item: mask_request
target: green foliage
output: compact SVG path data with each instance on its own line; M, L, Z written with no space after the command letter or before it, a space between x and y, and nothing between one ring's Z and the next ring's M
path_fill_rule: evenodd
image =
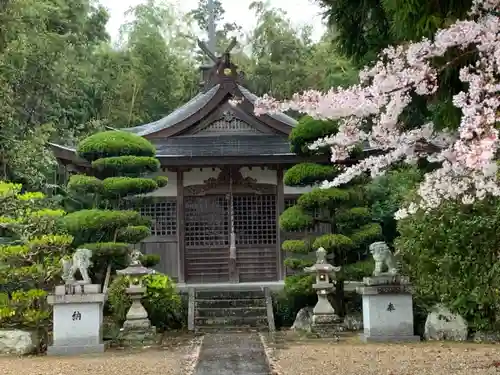
M86 138L78 144L77 151L78 155L84 159L92 162L102 158L106 158L124 156L133 156L154 157L156 153L154 146L147 140L135 134L123 131L113 131L115 130L97 133Z
M286 209L281 215L279 219L279 223L281 228L287 231L291 231L298 230L305 228L311 228L314 224L314 220L312 216L304 212L299 206L293 206Z
M148 178L126 177L110 177L103 180L103 185L104 195L115 198L120 197L124 197L128 195L134 195L150 193L158 188L158 186L155 180Z
M323 209L330 209L334 208L339 205L339 203L347 201L350 198L349 191L344 189L332 188L324 189L318 188L314 188L309 192L301 195L298 200L298 205L304 209L311 211Z
M0 219L0 230L6 232L8 240L0 244L0 326L24 329L46 330L50 322L50 310L46 302L46 293L60 282L60 259L69 253L73 238L66 234L59 232L58 222L65 213L61 210L43 208L45 195L38 193L22 193L19 185L0 182L0 203L3 215Z
M318 153L318 151L313 151L308 148L309 144L314 142L321 138L337 133L338 129L338 125L336 121L322 120L316 120L309 116L304 116L299 121L296 127L292 131L289 136L291 144L291 151L299 155L309 156Z
M325 234L317 237L313 243L313 248L318 248L322 247L329 252L333 252L337 250L343 250L351 248L354 244L352 240L348 237L344 235L340 234Z
M283 251L289 252L306 254L310 252L312 250L310 241L304 240L286 240L282 243L282 247Z
M168 177L166 176L156 176L154 179L158 186L158 188L160 188L166 186L167 186L168 182Z
M370 223L360 227L356 232L351 235L351 239L353 243L359 246L362 245L368 245L369 243L379 239L382 237L382 230L381 226L377 223Z
M161 259L159 255L155 254L145 254L147 255L142 255L139 260L143 266L147 268L151 268L155 266L160 263Z
M399 222L398 228L400 236L395 243L403 258L404 265L415 287L417 303L427 310L436 303L443 303L453 311L463 316L468 322L471 330L498 330L498 309L500 305L500 294L496 286L500 281L500 263L498 259L500 220L500 205L498 199L492 198L466 206L449 201L430 213L420 213Z
M81 175L72 175L69 179L67 187L70 192L74 194L97 194L102 193L103 185L102 181L97 178L93 176Z
M117 237L117 241L130 243L135 244L146 238L151 235L151 231L149 227L145 226L127 226L118 230Z
M92 256L93 265L92 270L94 274L102 276L108 265L112 265L112 270L126 268L128 265L128 258L130 251L130 244L118 242L101 242L97 243L86 243L81 245L80 247L92 250L93 255Z
M149 220L141 216L139 212L128 210L119 211L109 210L92 209L88 210L82 210L71 213L65 216L62 221L63 227L71 234L75 237L75 246L85 243L94 242L97 240L104 242L114 241L118 231L122 228L130 226L140 226L149 224Z
M367 198L371 204L371 213L374 220L381 224L385 241L391 244L398 234L396 227L397 223L394 217L395 212L400 208L404 200L423 178L423 172L416 167L405 167L390 171L384 175L376 178L367 184L365 187Z
M27 291L20 290L12 292L10 298L7 293L0 293L0 326L4 328L37 329L47 326L50 322L51 315L49 307L46 301L47 292L40 289L31 289Z
M116 176L117 175L138 175L144 173L152 173L158 171L160 164L159 160L154 157L129 155L127 156L107 157L95 160L92 163L92 167L99 173L106 175Z
M180 314L181 304L181 300L179 295L176 291L174 283L168 276L160 274L154 274L143 277L143 282L146 287L146 294L142 301L143 304L153 325L162 330L177 328L183 323L183 318ZM113 281L109 289L108 300L113 313L113 317L117 323L121 324L125 321L127 312L131 305L131 301L125 290L129 284L129 279L126 277L117 277Z
M286 171L284 178L284 183L289 186L307 186L315 184L318 181L330 180L339 174L338 167L332 164L328 165L324 165L312 163L300 163L302 164L295 165Z

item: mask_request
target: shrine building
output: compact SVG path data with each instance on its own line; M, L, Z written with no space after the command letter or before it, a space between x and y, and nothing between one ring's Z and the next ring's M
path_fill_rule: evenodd
M156 269L176 279L179 286L210 284L237 284L282 285L286 272L281 245L284 236L279 227L279 215L288 207L294 204L299 195L311 189L284 186L283 177L286 169L304 160L290 151L289 135L297 121L283 113L255 116L253 103L258 98L244 87L236 66L230 60L228 52L223 57L217 58L214 65L202 69L203 83L200 92L184 105L158 121L122 130L142 136L154 144L163 175L168 176L169 184L152 193L154 202L141 207L141 213L152 219L152 235L141 243L141 252L148 254L158 254L162 260ZM74 148L52 144L53 151L60 163L68 168L79 169L85 168L85 162L78 158Z

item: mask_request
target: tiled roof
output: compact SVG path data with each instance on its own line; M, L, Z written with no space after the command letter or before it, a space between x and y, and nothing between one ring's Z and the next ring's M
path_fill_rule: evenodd
M174 137L153 141L157 150L157 156L168 157L177 157L182 156L186 157L207 156L253 156L276 155L292 155L290 148L290 144L287 138L283 136L273 135L222 135L220 136L186 136Z
M157 121L150 123L130 128L124 128L119 130L127 131L142 136L157 132L170 127L186 119L204 107L215 95L221 85L217 85L206 92L199 93L184 105L178 108L165 117Z

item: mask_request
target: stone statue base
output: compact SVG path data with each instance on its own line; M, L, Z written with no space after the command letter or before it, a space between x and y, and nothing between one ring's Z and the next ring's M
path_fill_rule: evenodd
M140 347L157 345L159 342L159 336L156 332L156 328L149 324L149 328L143 327L129 327L125 328L125 324L117 339L120 346L125 347Z
M47 355L73 355L87 353L97 353L102 352L106 349L102 339L103 311L103 307L105 300L105 294L101 293L101 286L97 284L81 284L57 286L54 294L48 296L48 303L53 306L53 343L47 348Z
M313 314L311 328L311 332L322 338L334 338L338 340L338 333L342 331L341 323L341 319L335 314Z
M357 288L357 292L362 295L364 332L360 336L363 342L420 341L420 337L414 335L413 318L413 312L411 286L407 279L398 276L386 275L382 275L363 279L364 287Z

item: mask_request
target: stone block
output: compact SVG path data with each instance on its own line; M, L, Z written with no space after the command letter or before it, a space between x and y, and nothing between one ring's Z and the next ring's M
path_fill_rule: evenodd
M367 286L388 285L405 285L409 284L409 279L407 276L397 275L378 275L380 276L363 277L363 284Z
M413 341L420 340L419 336L414 336L412 298L411 294L363 294L363 333L360 337L365 341Z
M34 332L22 330L14 329L2 329L0 332L0 354L24 355L31 354L37 351L38 343L38 335Z
M104 294L99 293L97 294L78 294L52 295L48 297L48 302L53 305L53 343L48 349L48 355L55 355L102 352L104 348L102 341L103 306L105 299Z

